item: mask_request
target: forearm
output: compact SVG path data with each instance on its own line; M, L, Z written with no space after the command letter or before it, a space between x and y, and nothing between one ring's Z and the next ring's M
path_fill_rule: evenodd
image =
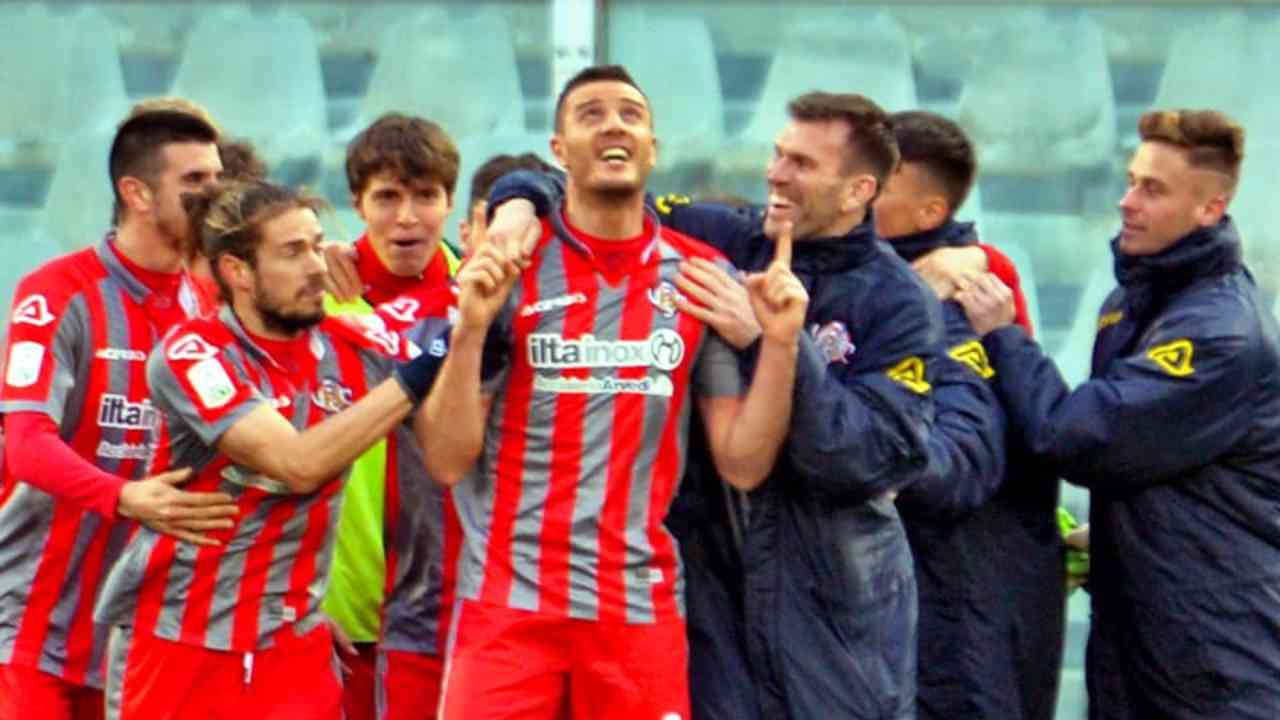
M486 332L482 329L457 326L451 336L451 347L436 383L423 405L424 421L414 425L423 449L427 468L433 478L446 485L456 484L477 460L480 454L487 412L481 391L481 372Z
M14 477L56 497L109 518L115 518L119 496L126 480L103 470L77 453L62 440L52 419L42 413L28 412L9 413L4 417L5 439L5 459Z
M749 490L758 486L767 476L774 465L790 424L798 347L796 343L781 343L764 338L761 342L759 358L750 387L725 435L717 461L718 471L728 483L741 490Z

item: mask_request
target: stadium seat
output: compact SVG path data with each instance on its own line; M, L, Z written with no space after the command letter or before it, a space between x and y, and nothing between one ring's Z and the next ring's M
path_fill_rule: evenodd
M1246 153L1236 194L1228 208L1242 237L1245 260L1260 287L1269 295L1280 293L1280 207L1275 198L1276 189L1280 187L1280 143L1268 139L1254 142L1246 141Z
M741 133L730 140L721 151L715 163L716 182L719 189L758 198L763 195L762 169L769 158L776 134L787 122L786 104L795 96L819 88L842 92L855 92L865 95L890 112L915 108L917 101L908 42L904 31L886 11L843 9L839 13L817 20L798 21L789 26L771 64L751 119Z
M724 114L720 80L711 37L705 22L696 18L674 18L646 15L629 22L617 22L610 25L608 48L611 62L625 65L651 102L658 135L661 139L658 172L664 172L679 164L708 162L719 148L724 136ZM652 42L655 37L663 38L663 50L655 53Z
M473 135L462 139L458 142L461 161L454 199L454 207L446 223L444 236L452 241L457 241L459 223L465 219L472 177L478 167L497 154L519 155L527 152L534 153L550 164L556 164L549 148L550 132L540 131L536 132Z
M1194 27L1188 27L1176 35L1170 48L1152 108L1213 107L1238 117L1252 105L1252 96L1261 90L1255 76L1257 64L1250 52L1251 36L1249 22L1241 11L1224 10L1216 13L1214 19Z
M174 81L173 93L187 97L205 106L229 135L251 139L270 167L274 179L292 185L315 183L320 175L322 154L327 138L325 101L315 33L302 17L288 10L270 9L250 11L238 7L205 15L192 29Z
M1068 385L1074 387L1090 377L1093 345L1098 329L1099 311L1107 297L1116 286L1112 265L1108 263L1094 268L1076 302L1074 316L1061 345L1052 356Z
M379 54L353 126L339 135L342 143L384 113L395 111L426 117L439 123L454 139L475 134L519 132L525 129L523 99L509 24L498 12L480 12L441 24L438 14L429 11L389 27L384 36Z
M38 234L64 251L72 251L97 243L110 227L114 196L109 178L108 157L113 133L82 133L69 139L62 147L55 167L44 207L38 218Z
M957 121L968 130L976 146L984 174L1036 175L1109 163L1116 148L1115 112L1110 75L1101 31L1084 13L1056 13L1028 10L1007 12L985 29L989 36L976 44L977 60L969 69L958 102Z

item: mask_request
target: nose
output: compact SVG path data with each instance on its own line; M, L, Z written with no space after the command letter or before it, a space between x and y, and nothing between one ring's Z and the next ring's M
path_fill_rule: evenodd
M405 199L398 204L395 218L397 223L401 225L410 225L415 221L416 217L413 211L413 203L411 199Z
M1136 209L1136 187L1129 187L1125 191L1117 205L1122 211L1130 211Z
M769 161L766 171L766 178L769 183L774 184L780 184L786 182L790 175L790 165L785 158L775 157Z

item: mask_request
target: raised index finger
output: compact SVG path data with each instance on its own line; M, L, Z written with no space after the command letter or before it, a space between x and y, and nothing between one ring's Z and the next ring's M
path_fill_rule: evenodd
M774 263L780 263L785 267L790 269L792 260L792 246L793 244L792 233L793 226L791 222L785 222L780 229L779 235L775 241L775 248Z

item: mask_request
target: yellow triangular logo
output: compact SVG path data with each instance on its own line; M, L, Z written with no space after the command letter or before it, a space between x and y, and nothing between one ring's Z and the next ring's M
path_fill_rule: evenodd
M951 348L948 353L951 358L958 362L967 366L984 379L988 379L994 376L995 372L991 366L983 345L978 340L972 340Z
M1146 352L1147 357L1168 374L1177 377L1184 377L1192 375L1194 371L1192 363L1194 348L1190 340L1186 339L1181 339L1153 347Z
M919 394L925 394L932 388L925 378L925 367L923 361L918 356L911 356L904 359L888 370L886 374L890 379Z

